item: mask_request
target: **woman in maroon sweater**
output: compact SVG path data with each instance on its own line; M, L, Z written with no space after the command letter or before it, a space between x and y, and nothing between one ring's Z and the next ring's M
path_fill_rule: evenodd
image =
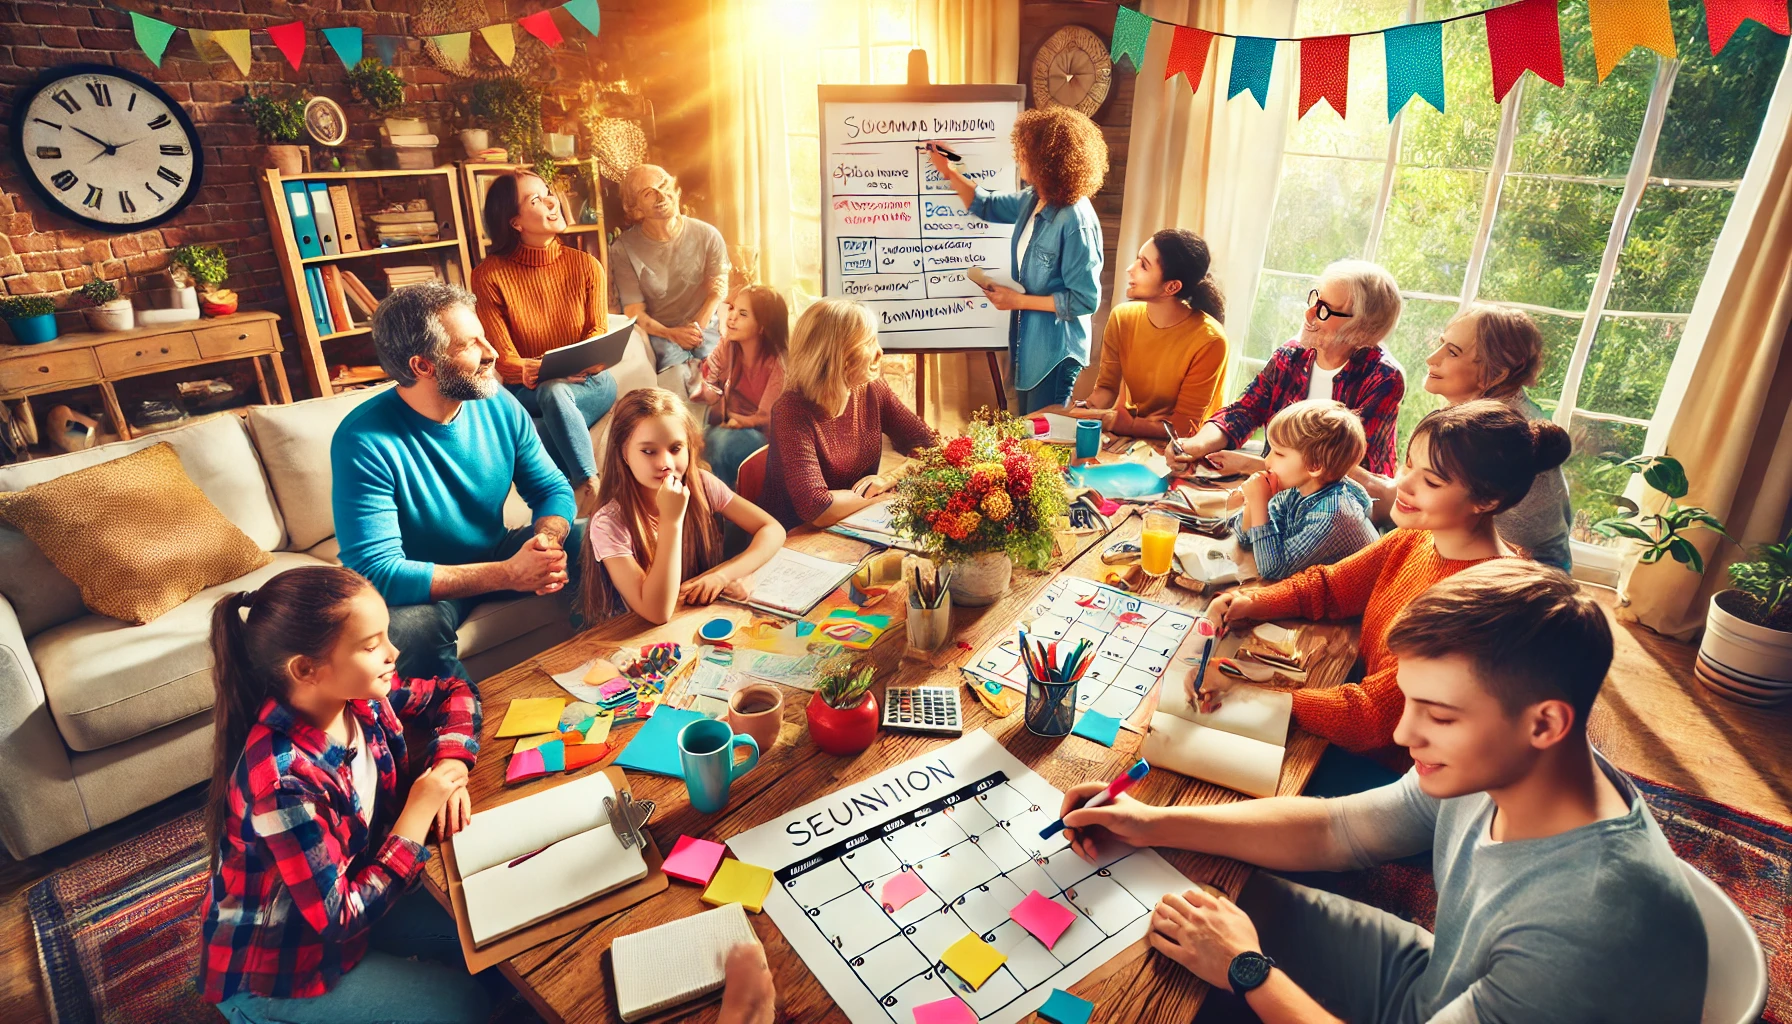
M772 408L765 484L759 504L787 528L806 522L824 528L876 502L892 483L877 474L882 452L882 438L887 432L897 450L906 455L936 442L934 432L899 400L878 374L881 353L874 314L858 301L825 298L811 306L798 318L790 342L784 392Z

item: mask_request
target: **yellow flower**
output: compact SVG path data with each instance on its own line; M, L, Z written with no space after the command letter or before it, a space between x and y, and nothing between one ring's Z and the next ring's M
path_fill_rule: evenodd
M990 519L998 522L1006 520L1013 512L1013 504L1006 491L996 490L987 494L983 499L981 505L982 511Z

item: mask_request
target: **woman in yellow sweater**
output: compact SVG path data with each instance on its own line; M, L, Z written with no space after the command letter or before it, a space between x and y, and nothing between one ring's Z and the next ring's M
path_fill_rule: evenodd
M1181 436L1200 424L1223 404L1224 381L1228 362L1228 340L1223 326L1225 302L1209 271L1210 256L1206 241L1187 230L1165 229L1146 240L1126 274L1125 302L1111 309L1104 331L1097 384L1086 400L1069 410L1074 417L1100 419L1107 430L1120 435L1159 438L1168 422Z
M519 171L493 181L482 212L486 233L493 240L487 256L471 273L479 320L496 352L500 379L538 422L545 446L574 486L581 516L596 510L596 465L589 430L617 401L617 383L602 364L571 377L540 381L540 357L548 351L593 336L606 328L608 288L602 263L584 251L561 245L558 237L567 227L557 198L542 179L531 172Z

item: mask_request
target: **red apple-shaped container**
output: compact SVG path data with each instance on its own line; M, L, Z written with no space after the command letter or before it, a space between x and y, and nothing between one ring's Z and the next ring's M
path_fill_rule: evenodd
M874 694L867 692L861 702L851 708L841 709L831 707L817 691L805 709L810 734L817 746L826 753L837 756L854 756L866 750L876 738L879 720L878 704Z

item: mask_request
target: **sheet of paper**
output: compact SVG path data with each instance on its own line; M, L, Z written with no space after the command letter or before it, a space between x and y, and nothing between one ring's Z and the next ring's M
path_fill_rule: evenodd
M546 774L548 770L542 753L539 748L528 748L512 754L506 765L506 783L517 783L540 777Z
M974 934L967 934L946 949L941 956L941 962L975 989L981 988L994 972L1006 962L1006 956Z
M846 582L858 565L823 559L782 547L768 563L756 573L749 603L779 613L801 617Z
M1251 686L1238 686L1228 690L1218 709L1204 714L1189 704L1184 687L1179 684L1164 686L1157 713L1170 715L1204 727L1241 736L1279 747L1285 746L1291 717L1292 695L1290 691Z
M1037 938L1049 949L1055 944L1058 939L1076 920L1075 912L1033 890L1009 912L1010 918Z
M1042 419L1047 423L1047 430L1043 433L1035 432L1034 439L1052 443L1075 444L1078 418L1052 413L1040 413L1029 418L1035 421Z
M693 884L708 886L727 851L722 844L681 834L671 852L664 860L663 870L668 875Z
M1072 731L1074 735L1083 737L1106 746L1112 747L1117 737L1120 725L1120 720L1090 709L1079 715Z
M608 824L602 799L614 796L614 789L606 775L596 773L493 808L476 811L465 828L452 838L456 861L463 878L579 833Z
M562 698L518 698L511 701L506 710L505 716L495 736L499 738L527 736L558 731L559 718L566 701Z
M913 871L904 870L890 877L884 884L879 902L888 913L899 910L928 891L926 886Z
M957 997L948 998L915 1006L912 1011L915 1024L977 1024L978 1019L975 1013Z
M512 754L527 750L537 748L548 742L561 738L561 734L557 732L549 732L531 736L525 736L517 738Z
M469 875L463 870L462 883L474 945L478 946L542 920L600 894L645 877L649 871L639 849L624 848L614 830L606 825L562 839L514 868L503 863Z
M892 510L892 501L881 501L856 512L840 520L839 524L853 528L889 534L895 533L891 520Z
M1140 750L1140 756L1155 767L1166 769L1259 797L1274 796L1280 778L1284 749L1281 745L1268 743L1201 725L1161 712L1152 714L1150 729Z
M719 906L731 903L739 903L752 912L759 912L772 883L772 872L765 868L733 859L725 859L718 868L701 897L704 902Z
M577 700L597 704L599 685L586 681L589 670L597 663L609 664L602 659L594 660L564 672L550 674L555 683ZM615 678L614 674L606 678Z
M728 952L736 945L759 941L741 907L728 905L616 938L611 947L619 1014L625 1022L636 1021L719 989L724 983L724 968Z
M677 742L678 733L686 725L705 718L699 712L682 709L661 707L640 728L622 751L615 764L626 769L675 778L683 778L683 769Z

